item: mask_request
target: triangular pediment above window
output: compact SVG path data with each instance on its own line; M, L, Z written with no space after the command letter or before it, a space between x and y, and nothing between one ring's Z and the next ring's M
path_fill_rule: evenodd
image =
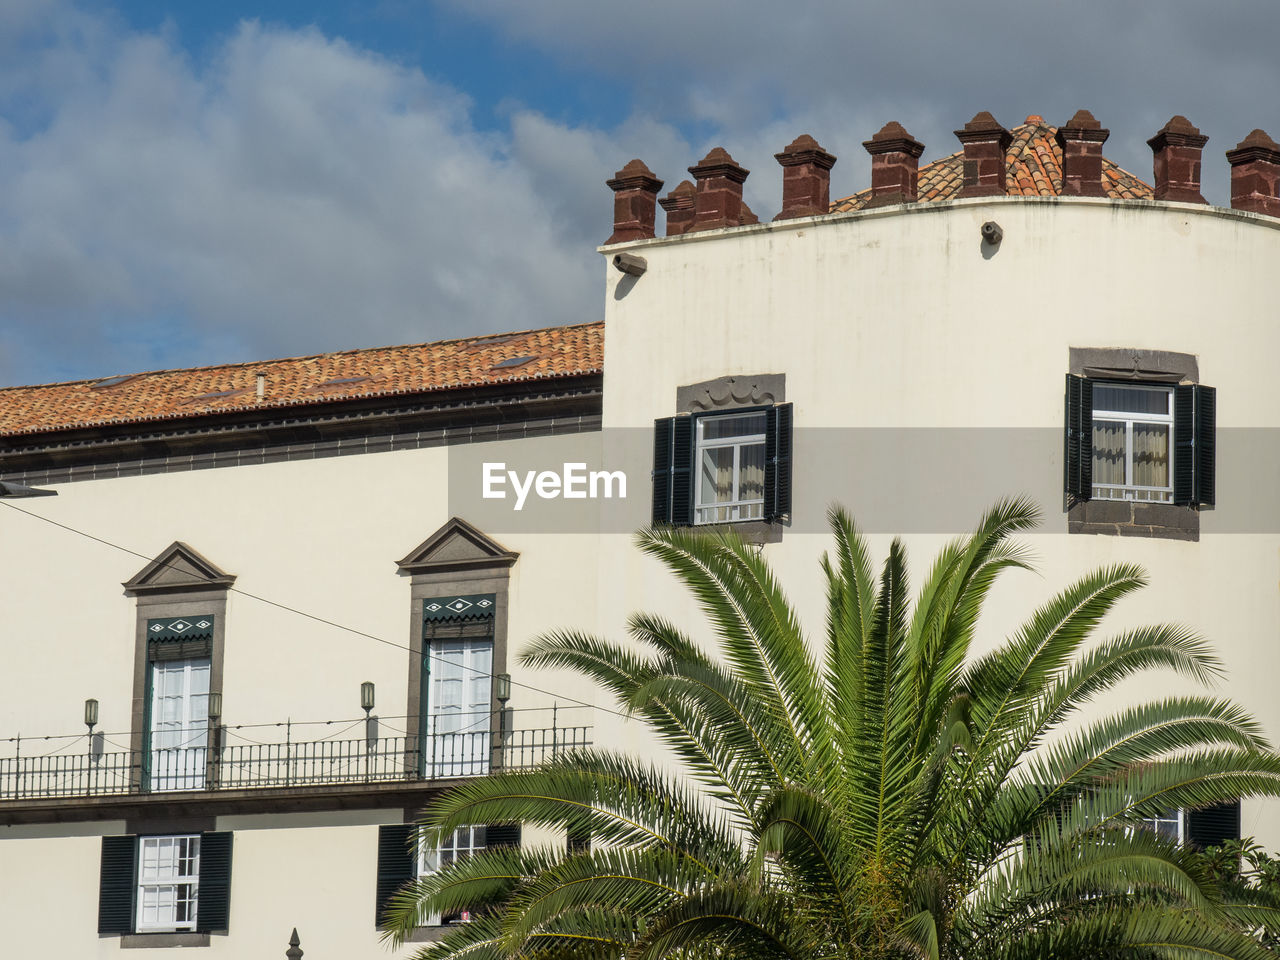
M151 561L130 580L123 584L127 595L206 590L227 589L235 582L235 576L227 573L208 560L188 544L181 542L174 542Z
M464 520L454 517L397 563L401 570L410 573L439 572L465 569L511 567L520 555L509 550Z

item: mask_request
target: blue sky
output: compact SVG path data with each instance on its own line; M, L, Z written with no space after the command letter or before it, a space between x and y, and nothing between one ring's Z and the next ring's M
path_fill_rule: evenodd
M0 0L0 384L31 383L435 339L598 319L605 267L593 248L609 234L610 197L603 180L638 155L672 188L711 146L722 145L750 170L746 198L763 220L778 208L780 176L772 155L803 132L838 156L832 193L844 195L866 186L868 163L860 143L893 118L926 144L926 161L958 149L953 131L984 108L1010 127L1035 112L1057 124L1084 106L1112 131L1106 154L1146 179L1152 164L1145 142L1173 113L1185 114L1211 138L1205 152L1205 194L1225 203L1228 168L1221 154L1258 126L1280 138L1280 67L1274 53L1280 8L1265 2L1118 4L1085 0L1067 7L1010 0L831 3L712 0L625 5L592 0L422 0L191 3Z

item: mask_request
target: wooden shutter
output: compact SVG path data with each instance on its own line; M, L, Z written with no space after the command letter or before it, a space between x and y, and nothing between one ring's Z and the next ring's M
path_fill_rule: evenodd
M196 915L197 930L201 932L215 932L224 933L229 930L229 916L232 858L232 834L228 832L208 832L200 835L200 849L198 901Z
M380 928L384 923L384 912L392 897L402 885L416 877L415 852L411 844L415 824L392 824L379 826L378 851L375 898L375 922Z
M1064 448L1064 490L1075 502L1083 502L1091 499L1092 487L1092 441L1093 385L1089 379L1067 374L1066 381Z
M1194 502L1195 454L1194 444L1195 436L1194 424L1195 418L1195 387L1191 385L1179 385L1174 388L1174 435L1173 474L1174 504L1189 505Z
M103 935L120 935L132 932L134 925L135 862L137 842L136 836L106 836L102 838L98 924L98 934Z
M1181 505L1213 505L1215 501L1215 450L1216 390L1211 387L1196 385L1178 385L1174 390L1174 503Z
M766 432L764 500L765 505L764 520L772 522L790 518L792 506L792 436L793 406L789 403L781 403L766 409Z
M1194 428L1194 499L1197 504L1211 506L1215 504L1216 446L1215 442L1216 424L1216 388L1199 385L1195 387L1194 415L1195 419Z
M693 521L692 484L692 418L687 415L655 420L652 522L658 524L690 525Z
M675 417L655 420L653 470L652 474L653 486L652 513L652 523L657 524L671 523L671 459L674 423Z
M1233 801L1187 812L1187 838L1190 844L1202 849L1213 846L1219 846L1227 840L1240 839L1240 801Z
M521 823L499 824L488 825L486 829L486 844L487 848L506 847L519 847L521 843Z

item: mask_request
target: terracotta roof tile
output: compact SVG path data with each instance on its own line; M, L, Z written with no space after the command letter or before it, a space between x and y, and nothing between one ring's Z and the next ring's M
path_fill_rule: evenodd
M1041 117L1033 115L1023 124L1011 129L1012 141L1006 154L1007 171L1006 190L1010 196L1055 196L1060 194L1062 181L1061 150L1055 139L1057 128L1046 124ZM963 184L963 150L921 167L918 176L918 196L921 201L947 200L956 197ZM1104 183L1108 196L1114 199L1151 199L1154 193L1148 183L1103 158ZM870 190L863 191L831 202L830 213L838 213L862 209L870 199Z
M355 350L270 361L162 371L46 385L0 388L0 437L158 420L166 420L384 396L419 393L602 373L603 367L603 323L593 323L414 345ZM257 400L257 375L265 376L263 399ZM527 361L502 367L500 363L527 357Z

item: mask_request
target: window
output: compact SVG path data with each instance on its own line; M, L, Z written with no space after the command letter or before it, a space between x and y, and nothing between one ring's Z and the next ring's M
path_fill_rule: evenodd
M423 686L425 693L424 741L422 747L424 777L431 778L486 775L489 771L492 741L494 633L496 598L494 594L472 594L423 600Z
M1209 507L1215 503L1215 427L1216 391L1211 387L1189 384L1116 383L1068 374L1064 463L1066 492L1078 503L1099 499Z
M1166 811L1156 816L1144 818L1143 825L1163 837L1179 844L1186 843L1201 849L1221 845L1227 840L1240 838L1240 805L1237 801L1191 810L1179 808Z
M182 834L109 836L102 839L99 909L99 933L105 935L226 932L229 926L232 835L226 831Z
M183 618L152 619L148 623L148 696L145 758L148 788L153 791L202 789L205 785L209 726L208 703L214 616L210 614Z
M763 519L766 417L762 411L717 416L696 417L696 454L697 468L695 510L695 522L699 524Z
M195 930L199 880L199 857L200 837L195 835L139 838L137 909L136 930L140 932Z
M728 413L683 415L655 421L653 522L684 525L763 521L774 523L791 519L792 404L780 403L769 406L738 410Z
M499 713L489 677L507 672L507 619L510 569L519 557L467 522L455 516L398 562L401 572L411 575L409 657L405 673L407 682L406 739L411 744L409 761L421 776L464 776L485 774L500 757L497 739Z
M1237 800L1183 812L1182 818L1185 824L1184 831L1184 839L1191 844L1202 849L1221 845L1228 840L1241 839L1241 803Z
M1098 383L1093 389L1092 444L1092 497L1096 499L1115 499L1171 502L1173 497L1171 462L1172 407L1173 393L1172 388Z
M136 598L130 751L138 759L130 765L130 788L140 792L204 789L218 774L218 757L208 712L211 695L222 693L227 591L236 580L186 543L174 542L123 585L127 595Z
M1153 817L1145 818L1142 825L1151 830L1159 836L1180 844L1185 841L1185 829L1186 821L1185 812L1180 809L1174 809Z
M412 824L390 824L379 827L375 915L378 926L383 924L387 907L394 895L404 884L486 849L505 847L519 847L521 843L521 828L519 824L497 824L459 828L443 843L432 849L415 851L416 826ZM430 918L428 926L467 921L470 917L467 910L456 915Z
M434 849L421 844L417 876L428 875L485 849L488 829L484 826L466 826L458 828ZM464 910L447 916L434 915L427 923L432 926L468 922L471 918L471 911Z

